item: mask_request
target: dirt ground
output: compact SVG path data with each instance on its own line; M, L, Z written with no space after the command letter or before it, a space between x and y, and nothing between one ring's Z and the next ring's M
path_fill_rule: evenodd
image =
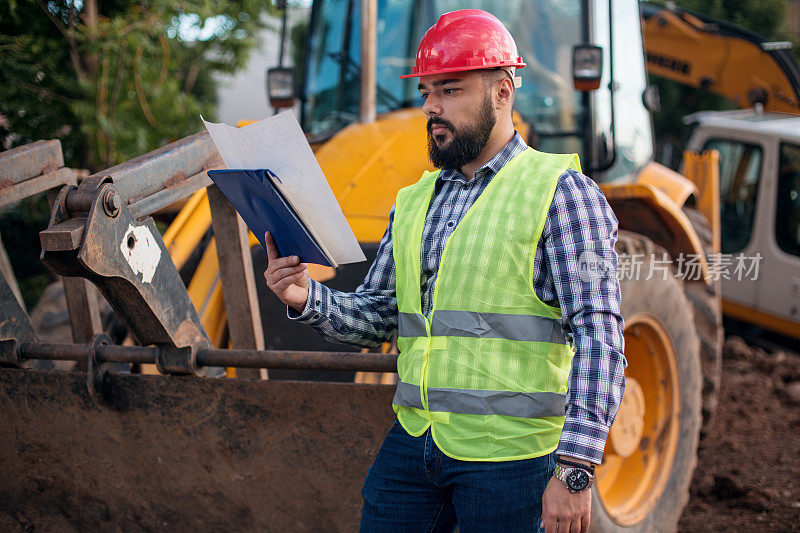
M728 336L725 343L721 393L718 410L707 435L702 442L691 490L691 497L679 523L679 531L800 531L800 354L787 347L796 345L785 343L765 349L749 344L737 336Z

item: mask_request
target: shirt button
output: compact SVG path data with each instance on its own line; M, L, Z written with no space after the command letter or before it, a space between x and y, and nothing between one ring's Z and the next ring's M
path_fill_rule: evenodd
M456 223L452 220L451 220L447 222L447 227L452 228L455 224Z
M316 300L315 302L315 306L318 308L319 306L320 308L321 302L320 300Z

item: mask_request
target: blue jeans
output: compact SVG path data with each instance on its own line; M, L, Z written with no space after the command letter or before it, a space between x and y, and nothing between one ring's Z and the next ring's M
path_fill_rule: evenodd
M532 459L501 462L460 461L447 456L435 445L429 430L420 437L410 436L396 420L367 475L362 491L364 502L361 523L361 532L452 532L457 524L461 533L482 532L535 532L539 530L542 494L554 470L554 453Z

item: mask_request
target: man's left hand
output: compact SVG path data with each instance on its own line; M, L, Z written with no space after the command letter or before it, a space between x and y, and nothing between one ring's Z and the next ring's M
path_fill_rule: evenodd
M591 510L591 489L586 489L580 492L572 493L563 482L555 478L551 478L544 492L542 500L542 526L546 533L586 533L589 529Z

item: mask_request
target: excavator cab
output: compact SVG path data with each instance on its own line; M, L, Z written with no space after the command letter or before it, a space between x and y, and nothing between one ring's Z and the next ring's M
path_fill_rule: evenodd
M800 141L796 133L800 127L800 117L792 114L749 110L728 111L730 112L699 113L691 118L698 124L689 142L688 149L696 151L716 150L719 154L721 238L721 252L730 255L729 273L722 281L723 312L738 320L756 325L791 337L800 338L800 215L800 156Z
M523 2L378 0L377 27L380 37L376 43L376 110L380 115L422 105L415 79L399 79L413 67L417 45L424 32L445 12L468 8L486 9L496 15L510 31L527 66L516 73L523 80L515 99L515 110L529 129L527 142L542 151L579 153L586 173L599 182L631 176L653 158L653 144L650 117L642 99L646 86L645 68L637 2L599 2L572 0L562 2L532 1ZM304 130L314 138L325 139L358 120L360 95L359 80L361 69L360 0L327 0L313 3L301 95L301 120ZM573 48L588 43L604 50L600 87L593 91L576 91L573 81Z

